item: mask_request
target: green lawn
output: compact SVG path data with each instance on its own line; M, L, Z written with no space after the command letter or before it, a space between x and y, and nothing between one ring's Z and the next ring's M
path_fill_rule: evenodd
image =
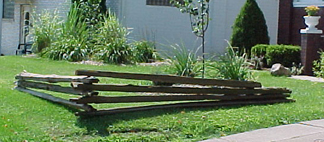
M2 56L0 62L0 141L16 141L20 142L25 140L32 141L143 141L196 141L257 129L309 120L320 119L324 118L324 83L318 83L307 81L296 80L284 77L273 77L267 72L255 72L256 80L261 82L266 87L287 87L293 91L292 97L297 102L291 103L270 105L244 106L216 108L168 109L128 113L90 118L80 118L74 115L75 110L64 107L32 96L12 89L14 86L14 76L24 70L34 73L68 75L73 75L76 69L90 69L129 72L148 73L160 72L161 68L146 66L123 66L111 65L97 66L76 64L60 61L50 61L46 59L19 57L17 56ZM110 81L116 83L129 83L146 84L149 82L141 81L129 81L114 79L104 79L105 82ZM100 107L117 107L129 105L143 105L141 104L114 104L112 105L104 105ZM122 92L117 94L124 95Z

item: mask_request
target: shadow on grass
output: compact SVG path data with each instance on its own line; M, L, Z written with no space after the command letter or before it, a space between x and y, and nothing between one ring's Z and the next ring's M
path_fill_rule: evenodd
M147 118L164 115L167 114L178 114L182 111L188 112L197 111L208 111L222 109L230 109L242 107L242 105L236 105L238 106L218 107L209 107L187 108L173 108L150 110L131 112L120 113L109 115L98 116L90 117L79 117L76 125L82 128L86 128L88 131L88 133L96 133L97 135L104 136L108 136L111 132L108 131L108 128L112 126L115 123L122 121L127 121L139 119L143 118ZM146 130L140 129L141 130L136 129L133 129L129 130L121 130L113 133L121 133L136 132L138 131L143 132L143 131L147 132L158 131L155 129L144 129Z

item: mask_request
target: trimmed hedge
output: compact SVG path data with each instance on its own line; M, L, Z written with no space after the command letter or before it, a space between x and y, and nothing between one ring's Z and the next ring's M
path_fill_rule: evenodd
M267 65L271 66L276 63L280 63L285 66L288 67L294 66L293 65L293 63L298 64L301 62L300 56L301 48L300 46L284 45L269 45L261 44L253 47L252 48L252 54L255 56L261 57L264 56L267 62Z
M252 58L254 56L261 57L266 55L266 50L269 45L267 44L260 44L253 46L251 50Z

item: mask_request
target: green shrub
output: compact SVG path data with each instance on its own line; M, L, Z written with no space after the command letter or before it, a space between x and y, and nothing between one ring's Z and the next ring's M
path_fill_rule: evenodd
M301 62L300 55L301 47L297 46L287 45L270 45L267 47L266 54L267 64L270 65L272 65L276 63L280 63L285 66L288 67L290 67L294 64L292 63L298 64Z
M320 52L321 55L319 60L314 61L313 64L314 65L313 70L314 74L318 77L324 78L324 52Z
M59 36L59 32L61 29L61 24L63 21L58 15L58 11L55 10L54 13L48 11L44 11L40 14L36 15L33 19L34 23L32 29L31 27L31 32L34 36L33 46L32 47L34 52L38 53L41 52L44 48L49 47L52 42L57 40L57 39Z
M132 42L133 53L136 61L139 62L146 62L146 63L154 61L157 57L157 52L155 52L155 44L152 42L147 41L143 40L141 41L137 41L133 43Z
M81 61L87 59L90 52L89 48L88 47L88 37L89 39L87 26L85 22L80 19L84 18L80 15L81 11L75 3L71 7L70 11L68 14L67 20L62 24L61 23L61 27L59 31L58 38L50 44L50 47L46 48L42 51L41 56L56 60Z
M134 60L131 48L127 43L127 41L126 37L128 33L127 29L121 25L115 15L111 14L109 16L104 18L104 21L99 23L99 27L94 37L95 45L94 51L97 59L102 60L106 63L113 63L117 64L126 63L130 63Z
M234 47L239 47L241 52L244 51L250 56L250 53L251 49L254 45L261 44L269 44L269 39L267 27L265 19L263 13L255 0L247 0L236 19L233 26L233 33L231 37L231 45Z
M300 62L297 66L294 62L292 66L290 69L291 75L298 75L302 74L302 73L304 69L304 65L303 67L301 63Z
M209 70L210 70L208 74L212 77L215 78L225 79L236 80L241 80L243 81L252 79L252 74L248 67L250 65L247 61L246 54L240 55L239 54L239 53L234 51L233 47L229 46L228 49L227 53L226 53L218 58L220 59L208 64Z
M193 77L198 75L198 71L199 72L201 67L197 59L196 53L187 49L183 44L181 45L175 44L177 45L171 45L170 48L171 50L164 55L168 58L171 65L169 69L168 70L171 74L175 74L179 76L184 76Z
M106 17L107 13L106 4L106 0L72 0L72 3L74 3L78 4L78 9L82 10L81 11L80 15L82 15L83 16L79 19L86 22L89 36L89 37L88 41L93 42L93 36L95 36L96 32L100 25L98 24L103 21L104 21L104 17Z
M105 17L107 10L106 4L106 0L72 0L72 3L74 3L78 4L78 8L83 10L82 11L81 14L83 15L83 19L81 20L85 20L88 26L94 26L100 22L101 20L102 22L104 17Z
M254 46L251 48L251 55L254 56L261 57L266 55L266 50L269 45L267 44L258 44Z

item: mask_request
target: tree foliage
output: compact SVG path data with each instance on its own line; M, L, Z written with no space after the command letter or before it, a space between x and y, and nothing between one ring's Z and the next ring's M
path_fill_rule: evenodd
M267 27L265 19L263 13L255 0L247 0L245 4L242 8L238 16L237 17L233 26L233 31L231 39L231 45L234 47L239 47L241 51L245 50L248 54L249 56L252 47L255 45L260 44L269 44L269 39Z
M188 13L190 17L191 22L192 32L198 37L203 37L208 27L209 21L209 0L200 0L196 1L190 0L181 0L183 1L176 0L172 0L170 1L175 7L179 8L182 13Z

